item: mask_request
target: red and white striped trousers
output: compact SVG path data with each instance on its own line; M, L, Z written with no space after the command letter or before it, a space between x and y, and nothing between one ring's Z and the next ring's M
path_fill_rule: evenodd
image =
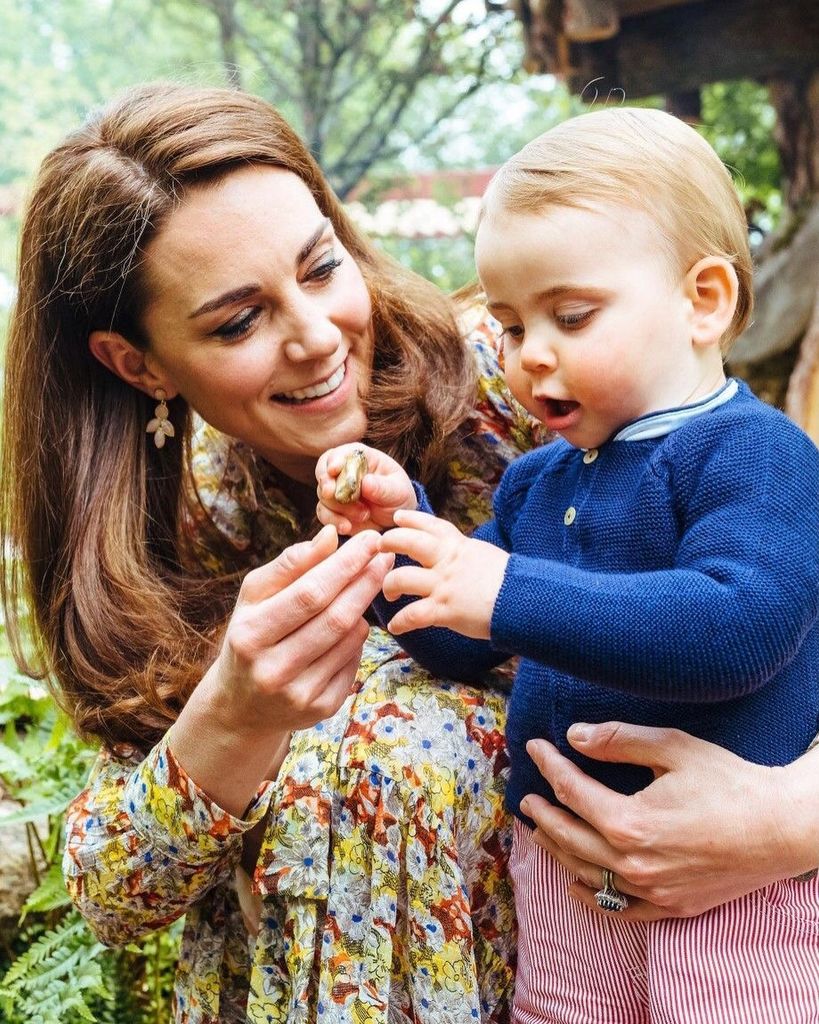
M519 951L512 1024L819 1024L819 880L779 882L693 918L642 923L619 920L617 914L599 915L565 895L573 876L534 842L531 831L516 819L510 867L514 885L519 928Z

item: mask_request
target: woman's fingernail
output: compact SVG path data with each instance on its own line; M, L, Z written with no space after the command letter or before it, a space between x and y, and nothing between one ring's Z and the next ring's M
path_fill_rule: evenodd
M531 805L529 799L525 797L521 800L520 807L521 811L528 816L531 817Z
M567 733L567 738L573 743L586 743L590 738L590 727L585 723L574 723L569 729Z

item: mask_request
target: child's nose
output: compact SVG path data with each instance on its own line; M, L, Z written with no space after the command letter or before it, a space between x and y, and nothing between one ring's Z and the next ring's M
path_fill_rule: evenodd
M555 347L545 332L528 332L522 345L520 357L521 367L528 372L541 372L554 370L557 365L557 353Z

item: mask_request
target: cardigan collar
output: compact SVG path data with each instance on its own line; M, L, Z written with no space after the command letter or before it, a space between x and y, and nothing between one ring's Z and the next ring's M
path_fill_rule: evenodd
M677 429L693 418L706 413L730 400L738 392L738 382L730 377L722 386L707 396L689 405L659 411L645 415L621 428L613 437L612 441L633 441L651 439L661 437Z

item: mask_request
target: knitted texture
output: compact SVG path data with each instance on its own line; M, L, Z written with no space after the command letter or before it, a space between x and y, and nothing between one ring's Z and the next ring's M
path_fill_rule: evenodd
M762 403L742 384L734 398L658 439L607 442L592 461L561 439L520 458L506 471L494 499L495 518L473 534L512 553L492 617L490 642L474 641L440 628L402 635L402 645L427 668L446 677L474 678L512 654L523 656L513 688L507 731L512 767L507 802L517 815L522 797L531 791L557 801L524 749L527 739L545 736L589 774L617 790L630 794L653 779L647 768L590 761L574 751L564 738L571 723L621 720L638 724L676 727L719 744L754 762L772 765L788 763L807 749L819 723L819 453L809 438L781 413ZM397 606L381 601L378 614L389 616Z

